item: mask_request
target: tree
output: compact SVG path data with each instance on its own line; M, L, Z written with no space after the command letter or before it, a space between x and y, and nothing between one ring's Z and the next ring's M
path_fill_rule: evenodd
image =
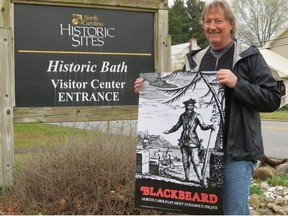
M189 28L190 22L189 18L186 13L186 7L184 6L184 2L181 0L175 0L173 6L169 10L169 32L171 36L171 41L172 45L178 44L181 43L188 42L190 37L190 32Z
M271 38L276 33L281 30L287 27L287 23L288 13L287 14L288 6L288 0L233 0L233 6L236 16L238 20L238 38L249 44L253 44L260 47L264 46Z
M197 39L198 45L201 47L206 47L207 43L202 27L202 25L200 21L201 17L201 13L204 7L205 3L200 0L188 0L185 5L183 0L174 0L174 4L169 10L169 32L171 35L171 41L172 45L188 42L192 38Z
M203 48L207 46L209 43L206 38L203 29L203 27L201 19L201 15L203 10L205 6L205 1L199 0L188 0L187 3L187 13L190 19L191 27L191 34L192 38L196 38L197 40L198 45Z

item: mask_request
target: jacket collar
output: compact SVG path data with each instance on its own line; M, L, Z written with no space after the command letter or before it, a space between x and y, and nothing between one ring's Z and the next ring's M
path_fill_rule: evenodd
M200 64L199 64L206 53L211 47L211 44L204 49L197 50L189 52L186 56L184 60L185 60L185 66L186 70L191 70L198 71L199 69ZM259 50L254 46L250 46L246 44L239 42L235 39L234 38L234 43L235 49L233 61L233 68L238 61L251 55L258 54L259 52Z

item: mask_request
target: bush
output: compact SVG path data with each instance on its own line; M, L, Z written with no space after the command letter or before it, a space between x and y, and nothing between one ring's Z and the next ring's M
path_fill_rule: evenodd
M26 206L26 210L25 214L64 214L83 215L90 214L94 215L129 214L154 214L158 212L151 210L138 209L134 208L134 185L136 161L136 138L121 136L102 135L94 133L85 133L81 136L73 137L74 136L67 137L69 144L59 144L53 147L42 149L41 153L33 153L33 157L26 158L21 164L21 168L15 175L14 191L17 198Z

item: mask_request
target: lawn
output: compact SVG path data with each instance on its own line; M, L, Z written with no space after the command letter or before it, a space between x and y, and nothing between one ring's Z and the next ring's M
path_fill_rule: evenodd
M282 110L277 111L270 113L260 113L261 119L263 120L267 119L276 120L287 120L288 122L288 109L284 109Z

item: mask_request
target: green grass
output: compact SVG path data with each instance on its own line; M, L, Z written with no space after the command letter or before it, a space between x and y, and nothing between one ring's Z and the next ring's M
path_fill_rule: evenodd
M92 133L92 131L84 130L73 128L63 127L55 125L47 124L27 123L29 124L14 124L14 153L15 151L14 160L14 168L15 172L21 171L21 166L22 162L30 159L35 156L35 153L40 152L45 148L54 146L60 143L64 145L69 143L68 137L72 135L74 138L86 136L88 133ZM32 152L34 154L28 154ZM94 134L98 132L94 132Z
M255 194L259 196L262 196L264 192L260 185L261 184L256 183L252 183L250 187L250 195L253 194Z
M276 176L272 177L267 179L266 181L270 187L279 186L288 187L288 174L284 174L286 175ZM254 179L251 184L250 187L250 195L255 194L259 196L262 196L264 192L264 191L261 187L262 180L256 180Z
M28 149L38 147L43 147L48 145L46 144L53 146L53 142L61 140L65 143L65 135L70 134L80 135L83 134L87 133L87 131L73 128L63 127L55 125L45 124L37 124L33 123L35 124L14 124L14 143L15 149Z
M260 116L262 120L268 119L271 120L288 120L288 111L275 111L277 112L269 113L260 113Z
M274 112L268 113L260 113L260 116L262 120L268 119L273 120L288 120L288 106L284 106L286 107L281 108Z
M288 187L288 174L280 176L278 176L272 177L274 178L269 178L267 181L270 186L281 186Z

